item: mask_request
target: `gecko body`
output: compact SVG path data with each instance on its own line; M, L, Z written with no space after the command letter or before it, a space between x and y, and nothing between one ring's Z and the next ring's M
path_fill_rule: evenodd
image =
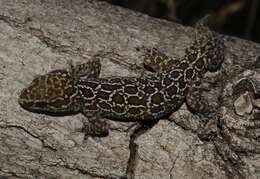
M186 98L192 95L192 91L197 88L204 73L208 71L216 71L221 65L224 59L223 41L205 27L201 25L197 27L197 36L191 46L186 49L185 56L178 60L169 57L155 49L147 50L144 60L144 63L155 71L155 73L139 77L121 77L99 78L100 64L99 60L95 60L72 69L68 70L56 70L46 74L36 77L27 88L23 89L19 97L19 104L25 109L42 113L51 113L55 114L62 113L78 113L91 114L87 116L92 116L96 115L103 118L108 118L121 121L133 121L156 120L166 115L179 108L185 102L191 102ZM80 76L88 76L83 78Z

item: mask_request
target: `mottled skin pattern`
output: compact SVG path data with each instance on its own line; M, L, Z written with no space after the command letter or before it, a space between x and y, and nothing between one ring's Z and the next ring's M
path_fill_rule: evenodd
M97 56L91 61L87 63L73 67L68 70L57 70L41 76L37 76L28 87L22 90L19 99L19 104L24 108L31 111L56 114L61 113L83 113L88 118L90 125L86 127L86 132L90 135L108 135L108 130L105 121L101 121L100 118L109 118L114 120L127 121L143 121L156 120L170 113L180 107L186 101L189 107L201 113L205 108L204 103L198 100L198 92L201 76L208 71L216 71L220 66L224 59L223 41L201 24L200 23L197 27L197 33L196 38L192 45L186 49L186 53L184 57L178 60L167 56L155 49L146 50L144 57L144 65L156 73L140 77L121 77L99 78L100 66L99 56Z

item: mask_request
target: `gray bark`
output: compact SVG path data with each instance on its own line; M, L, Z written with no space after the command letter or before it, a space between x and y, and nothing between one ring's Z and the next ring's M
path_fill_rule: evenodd
M98 52L114 51L117 56L103 57L101 76L133 76L140 75L139 69L142 65L141 53L136 50L139 46L156 47L167 54L178 57L184 56L184 50L192 41L195 35L193 28L183 26L162 20L155 19L142 14L100 2L85 0L68 1L64 0L0 0L0 174L0 178L242 178L260 178L259 112L260 102L259 96L260 92L259 84L260 78L260 45L247 41L231 37L224 36L226 49L226 59L221 69L215 73L207 74L204 83L208 91L205 95L217 109L215 119L218 124L219 136L208 140L203 140L198 136L200 129L204 127L203 117L190 112L185 105L171 115L168 120L161 120L149 130L144 130L141 134L129 135L128 128L134 123L125 123L110 121L111 129L108 137L84 139L84 135L80 130L82 126L82 115L56 117L28 112L21 108L17 102L19 92L37 75L44 74L55 69L67 68L70 60L74 63L82 63Z

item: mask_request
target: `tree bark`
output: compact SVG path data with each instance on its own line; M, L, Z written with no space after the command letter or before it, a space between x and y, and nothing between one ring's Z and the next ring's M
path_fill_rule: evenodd
M95 53L114 52L113 55L103 56L101 77L114 76L138 76L142 65L141 52L135 49L142 47L156 47L169 55L180 57L184 55L186 47L190 45L195 36L194 29L166 21L152 18L145 15L105 3L88 0L24 0L20 1L12 0L0 0L0 162L0 178L194 178L260 178L260 163L259 159L260 147L259 139L260 101L259 97L260 91L260 45L233 37L221 36L225 40L226 52L226 58L220 70L215 73L207 74L203 83L208 91L205 95L216 107L217 111L214 119L217 124L218 135L204 141L199 134L205 124L203 117L192 113L184 105L170 116L168 120L161 120L148 130L144 130L129 134L128 129L134 123L126 123L110 121L111 129L108 137L84 139L84 134L80 131L83 119L82 115L56 117L28 112L21 108L17 101L19 93L36 75L44 74L55 69L67 68L70 61L77 64L89 60Z

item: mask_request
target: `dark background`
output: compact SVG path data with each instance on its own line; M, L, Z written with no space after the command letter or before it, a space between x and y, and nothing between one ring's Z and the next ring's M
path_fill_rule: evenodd
M260 44L260 0L102 0L116 5L142 12L149 15L154 17L161 18L180 23L184 25L190 25L194 24L197 20L209 13L213 15L210 21L210 26L215 30L221 33L230 35L254 41Z

